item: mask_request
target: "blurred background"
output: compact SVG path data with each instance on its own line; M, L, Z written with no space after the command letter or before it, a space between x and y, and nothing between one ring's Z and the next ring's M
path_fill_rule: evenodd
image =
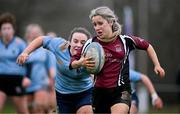
M146 52L138 51L134 54L134 65L135 69L148 75L152 81L159 95L163 99L164 103L164 109L160 111L153 109L150 103L150 97L147 97L146 101L140 101L142 105L142 113L144 110L152 113L159 112L180 113L180 74L178 77L178 72L180 72L180 52L179 48L180 38L180 1L178 0L0 0L0 14L5 12L9 12L13 13L16 17L17 21L17 29L16 34L22 38L24 37L24 32L27 25L31 23L35 23L40 24L43 28L45 32L54 32L60 36L67 39L70 32L74 27L80 26L85 27L93 34L95 34L90 20L88 16L89 16L91 10L99 6L107 6L114 10L115 14L119 17L119 21L123 26L123 33L130 34L141 37L148 40L152 44L156 51L158 55L161 65L165 69L166 73L166 77L162 79L155 75L153 71L153 66L151 62L145 53ZM147 94L143 94L145 90L143 89L143 85L139 83L139 91L142 96ZM12 104L8 102L6 109L9 110L8 105Z

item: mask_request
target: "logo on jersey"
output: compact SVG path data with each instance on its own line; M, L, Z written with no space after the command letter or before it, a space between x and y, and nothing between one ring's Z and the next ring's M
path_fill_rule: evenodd
M15 54L16 52L15 48L14 50L13 48L12 53Z
M62 64L63 63L61 59L59 59L57 60L58 64Z
M122 51L122 50L120 45L116 45L115 48L116 52L118 52Z
M69 42L67 41L65 42L61 45L58 47L62 50L60 51L65 51L68 47L69 46Z
M144 40L145 39L138 38L140 42L143 42Z

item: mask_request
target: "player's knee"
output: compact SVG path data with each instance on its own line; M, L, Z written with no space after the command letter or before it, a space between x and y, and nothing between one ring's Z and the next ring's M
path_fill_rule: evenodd
M29 104L28 107L30 111L31 109L31 112L44 112L45 108L46 108L46 104L44 104L40 102L33 102Z
M46 104L45 104L41 102L36 102L36 107L40 109L42 109L46 108Z

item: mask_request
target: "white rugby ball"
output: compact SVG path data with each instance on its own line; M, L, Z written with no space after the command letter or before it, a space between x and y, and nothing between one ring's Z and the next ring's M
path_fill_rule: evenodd
M83 54L85 57L92 57L92 60L95 61L95 67L92 69L86 69L88 73L95 74L99 73L103 67L104 66L105 58L105 53L103 47L97 42L93 42L89 44L85 47Z

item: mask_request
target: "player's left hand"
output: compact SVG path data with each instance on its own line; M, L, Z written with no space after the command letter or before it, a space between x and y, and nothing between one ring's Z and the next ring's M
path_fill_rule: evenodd
M16 61L16 63L20 65L24 64L27 59L28 59L29 55L27 53L23 52L24 53L21 53L18 57Z
M162 67L158 65L159 66L155 66L154 68L154 72L161 77L164 77L165 76L165 72L163 68Z

